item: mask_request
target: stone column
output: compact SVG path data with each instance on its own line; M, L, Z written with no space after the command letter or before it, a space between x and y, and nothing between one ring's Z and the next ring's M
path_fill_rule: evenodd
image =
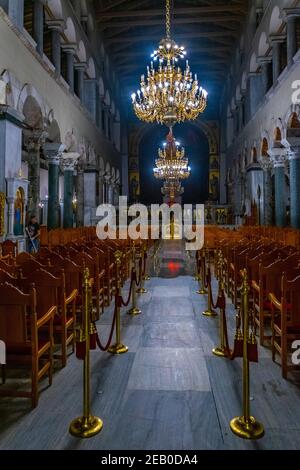
M261 93L262 91L262 98L267 93L270 88L269 77L269 67L272 60L272 56L268 56L266 57L258 57L257 61L261 64L262 73L261 78L262 84L262 88Z
M286 37L285 35L274 35L270 36L270 41L272 48L272 58L273 80L273 84L276 84L278 78L281 73L281 44L285 41Z
M27 149L28 153L28 179L30 183L29 187L28 208L28 212L33 215L37 215L36 216L39 221L40 209L40 155L41 147L44 143L47 136L46 132L35 131L28 133L25 130L25 145Z
M37 52L42 56L43 55L44 43L44 5L42 1L38 0L34 1L34 17L33 21L34 39L35 40L37 45L36 48Z
M67 62L67 82L69 85L70 92L74 93L74 76L75 72L74 67L74 58L76 51L77 47L76 44L67 44L65 45L61 45L61 47L65 53L66 54Z
M286 195L285 186L285 172L286 150L283 148L273 148L270 152L270 154L274 169L275 181L275 222L277 227L286 227L286 206L285 193Z
M62 167L64 174L64 202L63 225L64 228L73 228L73 207L74 185L74 175L75 167L80 156L79 154L75 153L64 153L61 161Z
M258 158L259 162L263 171L263 203L263 209L264 207L262 220L264 225L269 226L273 225L273 218L272 195L272 173L271 173L273 166L271 159L267 157L262 156Z
M99 205L104 203L104 173L100 171L99 176L99 202L98 200Z
M79 98L83 103L84 95L84 73L86 69L86 63L75 63L74 67L77 72L78 76L77 87L77 93Z
M283 10L285 15L287 26L287 62L288 66L293 63L293 59L297 51L297 43L296 22L296 18L300 16L300 8L287 8Z
M7 198L8 210L7 215L8 213L8 221L7 234L7 238L10 239L14 238L14 213L15 215L14 205L15 201L14 198Z
M288 152L289 165L290 179L290 211L291 225L293 228L300 229L300 171L300 137L292 137L287 139L291 145L290 152Z
M61 36L60 36L64 29L65 25L65 24L64 20L60 19L53 19L47 21L47 24L52 33L52 58L53 64L55 67L55 71L56 77L60 77L61 73Z
M76 190L77 200L76 221L76 226L81 228L84 224L84 165L83 161L79 161L76 172Z
M60 169L59 167L62 154L65 148L62 144L58 143L46 143L44 146L44 152L48 161L48 224L48 230L59 228L59 211L60 207L59 202L59 173Z
M13 22L20 30L22 30L24 21L24 0L0 0L0 7L2 7Z

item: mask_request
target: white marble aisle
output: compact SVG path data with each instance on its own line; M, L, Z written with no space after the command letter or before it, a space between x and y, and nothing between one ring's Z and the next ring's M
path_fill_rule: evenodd
M71 357L66 368L55 374L53 386L42 393L39 407L31 412L27 400L0 400L0 449L173 449L300 449L300 426L299 387L281 379L280 367L271 361L269 351L265 349L260 350L260 363L252 366L252 413L263 422L266 428L266 436L258 442L245 442L233 436L228 426L230 419L241 412L241 360L232 362L214 357L210 352L218 340L218 320L205 318L201 314L206 304L206 298L195 294L197 283L190 277L180 277L173 279L154 278L146 284L150 292L139 299L144 314L132 319L122 312L123 338L129 349L128 354L118 357L96 351L92 353L92 411L104 420L104 428L101 434L90 440L84 441L75 439L68 434L68 427L71 420L81 413L82 363ZM106 339L111 321L111 311L106 311L99 325L100 336ZM234 310L228 307L228 319L231 342L234 330Z

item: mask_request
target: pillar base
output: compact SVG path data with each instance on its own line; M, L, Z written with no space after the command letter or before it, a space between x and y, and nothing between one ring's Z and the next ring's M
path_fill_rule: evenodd
M203 316L210 317L215 317L217 316L217 312L216 312L213 310L207 310L203 312Z
M123 354L128 352L128 347L122 344L119 344L117 343L113 345L108 349L108 352L114 355L118 355Z
M100 418L93 416L88 417L90 418L80 417L71 422L69 430L70 434L75 437L82 438L90 438L100 433L103 427L103 423Z
M229 357L231 355L231 351L223 347L215 347L212 351L213 354L218 357Z
M142 313L142 312L139 308L135 307L132 308L126 313L131 316L136 316Z
M256 421L254 417L250 417L248 422L246 422L244 416L240 417L235 417L230 423L230 427L233 433L239 437L245 439L254 440L264 437L264 428L262 424Z

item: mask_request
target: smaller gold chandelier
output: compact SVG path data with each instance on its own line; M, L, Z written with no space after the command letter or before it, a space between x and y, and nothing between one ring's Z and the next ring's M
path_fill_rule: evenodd
M163 149L159 149L158 153L159 157L156 161L156 167L153 169L155 178L162 180L175 181L179 182L179 181L187 179L190 175L191 170L188 163L188 160L185 156L185 152L184 148L180 147L179 143L175 139L172 132L171 128L167 137L166 142Z
M165 181L163 186L161 189L162 194L165 196L169 197L171 201L175 200L177 196L178 197L181 196L184 192L184 188L182 187L180 182L175 180L168 180L166 181Z

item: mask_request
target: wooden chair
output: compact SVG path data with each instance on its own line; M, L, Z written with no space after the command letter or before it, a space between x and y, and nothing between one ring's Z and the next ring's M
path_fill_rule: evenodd
M253 280L252 283L253 305L254 311L254 317L256 328L259 332L260 344L263 345L265 340L271 340L271 334L266 334L265 331L267 324L270 324L271 318L271 305L269 299L269 293L271 292L280 297L281 287L281 281L282 273L287 269L296 274L297 270L298 260L293 255L285 260L278 259L274 262L265 266L261 262L259 268L259 279L258 283Z
M31 391L14 390L0 387L0 396L27 397L31 399L33 409L38 403L38 383L47 373L50 386L52 382L53 358L52 354L53 342L53 319L56 312L55 306L44 312L38 318L36 306L36 291L33 286L28 294L25 294L10 284L2 284L0 287L0 324L1 338L6 343L7 361L8 365L18 365L29 364L31 368Z
M272 357L274 362L276 357L276 351L281 356L282 377L286 379L289 370L299 369L299 365L292 364L289 360L289 356L294 352L291 348L292 343L296 340L300 340L300 276L299 276L292 280L289 281L285 272L282 277L281 293L281 297L277 296L272 291L269 295L269 299L271 304L272 316Z
M56 277L41 268L30 275L30 282L34 283L37 293L37 314L53 305L57 305L57 311L54 320L53 330L54 334L55 344L59 344L61 350L60 354L54 354L54 357L61 359L62 367L65 367L67 362L67 353L69 345L72 345L72 353L75 349L75 334L76 312L76 298L78 293L76 289L68 296L66 295L65 276L63 269ZM29 285L29 280L22 281L24 287Z
M17 243L10 240L6 240L1 244L2 254L3 257L9 255L15 258L18 254L18 245Z

